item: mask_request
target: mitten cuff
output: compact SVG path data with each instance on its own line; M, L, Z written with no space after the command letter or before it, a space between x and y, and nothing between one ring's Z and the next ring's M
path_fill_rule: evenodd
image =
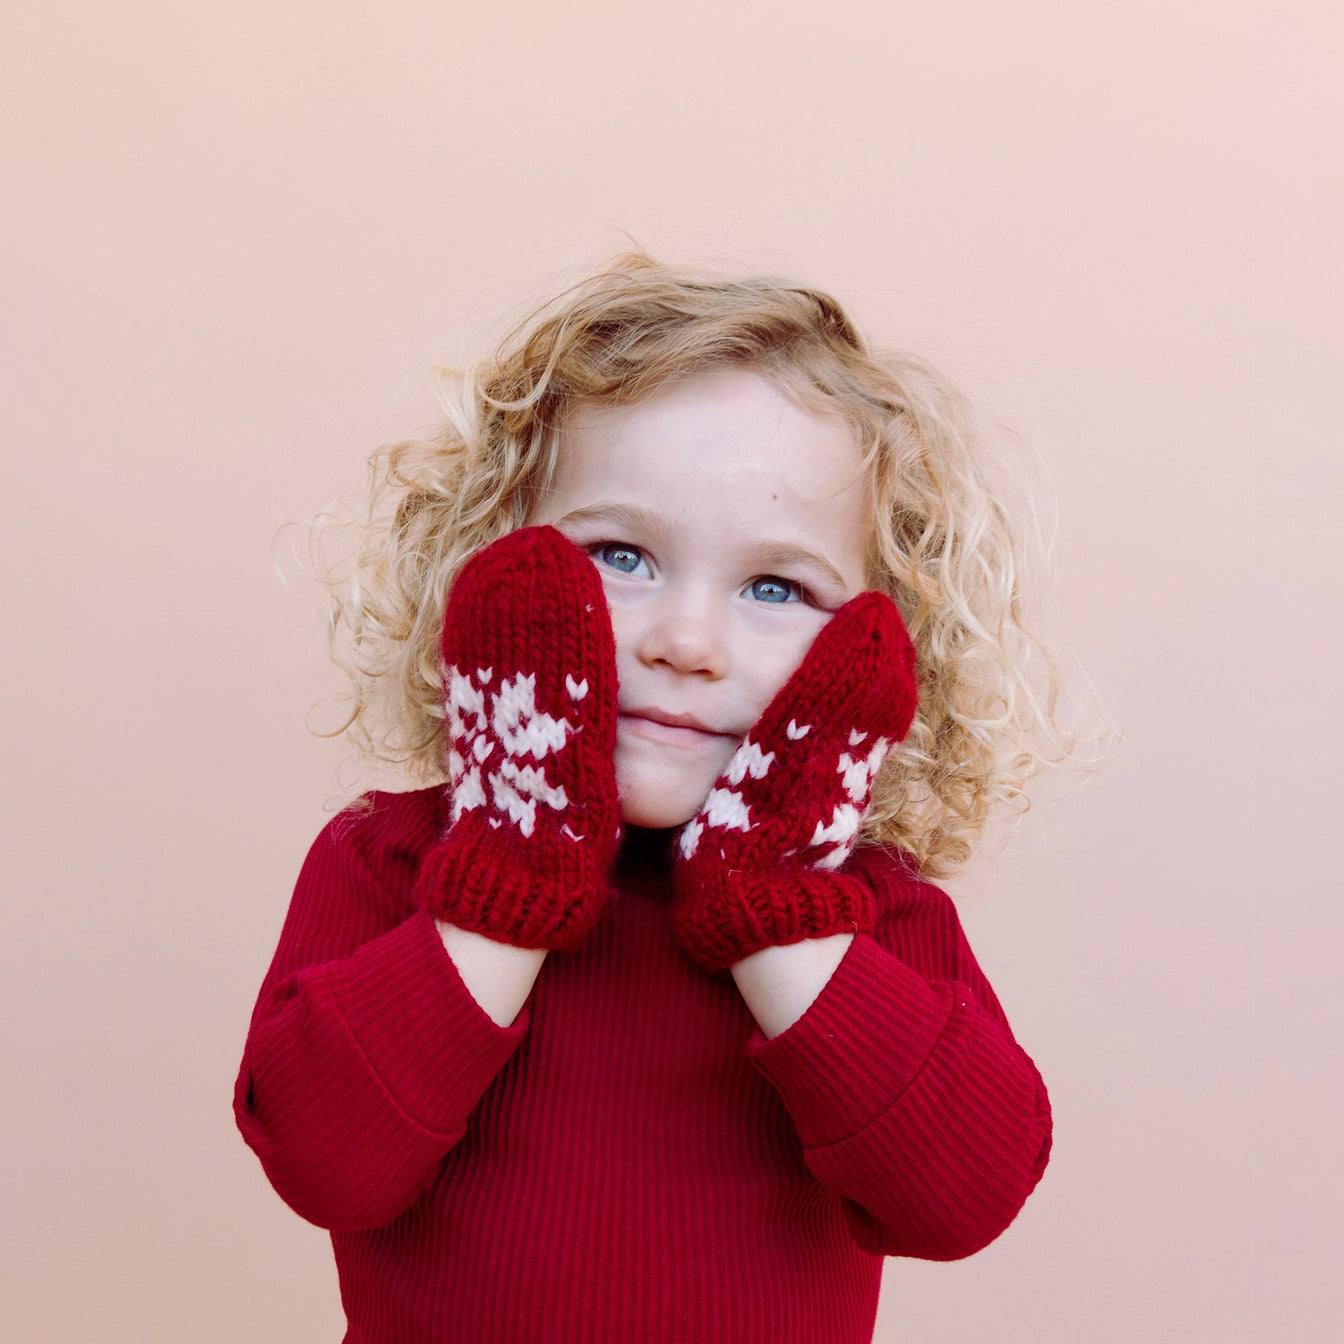
M462 816L447 835L426 857L417 879L416 897L436 918L503 943L521 947L571 951L581 943L600 917L605 895L605 872L596 871L595 854L572 841L567 855L552 854L544 872L506 842L481 811Z
M763 872L729 872L710 891L705 889L683 893L674 912L674 930L685 951L706 969L719 970L765 948L846 933L870 933L875 925L875 899L868 885L842 874L781 867Z

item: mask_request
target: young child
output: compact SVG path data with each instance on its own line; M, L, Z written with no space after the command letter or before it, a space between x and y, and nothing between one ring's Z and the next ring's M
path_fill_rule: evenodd
M1027 678L1014 521L991 488L958 398L917 363L873 356L832 298L776 282L683 275L636 254L560 294L463 379L439 437L395 446L380 463L360 574L339 611L360 661L355 720L438 782L408 793L373 793L329 823L310 851L254 1015L235 1096L237 1122L282 1199L332 1235L351 1344L871 1340L883 1255L951 1259L972 1254L1005 1230L1040 1177L1051 1143L1047 1094L970 952L949 899L927 879L962 865L996 802L1011 799L1042 756L1028 744L1053 729Z

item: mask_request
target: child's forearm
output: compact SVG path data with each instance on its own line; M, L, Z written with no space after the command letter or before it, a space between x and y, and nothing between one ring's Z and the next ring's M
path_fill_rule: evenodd
M435 920L439 935L464 984L480 1007L498 1026L507 1027L513 1023L531 991L546 955L546 949L522 948L499 942L440 920Z
M774 1038L798 1020L823 990L846 953L854 935L844 934L785 946L767 948L736 963L731 969L740 992L766 1038ZM462 980L482 1010L499 1026L511 1026L526 1000L547 954L544 949L527 949L501 943L442 921L436 921L440 937Z
M853 940L854 934L839 934L824 938L811 939L795 944L768 947L737 962L730 969L738 988L764 1035L771 1040L799 1020L825 987L843 959Z

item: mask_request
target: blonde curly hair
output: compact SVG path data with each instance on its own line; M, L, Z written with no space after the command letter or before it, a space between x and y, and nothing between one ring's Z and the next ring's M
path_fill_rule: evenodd
M420 784L445 779L440 628L450 585L468 555L528 521L553 476L569 408L582 398L634 403L686 374L737 365L768 376L802 405L844 416L859 437L876 509L869 578L899 604L918 653L920 705L911 733L878 775L862 837L903 847L933 876L962 869L991 814L1026 809L1025 781L1046 765L1065 762L1078 744L1055 717L1059 678L1051 652L1024 624L1020 593L1032 548L1024 510L1005 504L1006 479L966 400L928 366L906 354L873 354L837 302L824 293L768 278L729 278L669 268L633 251L564 289L508 335L493 355L460 374L439 375L444 422L432 435L393 443L373 455L367 505L348 569L325 575L334 598L330 627L333 655L352 680L351 702L345 723L361 753L404 766Z

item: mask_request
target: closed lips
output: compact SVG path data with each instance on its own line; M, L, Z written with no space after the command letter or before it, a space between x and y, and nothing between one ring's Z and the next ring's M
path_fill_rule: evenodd
M685 714L670 714L654 709L641 708L622 712L619 718L624 725L643 735L670 742L702 740L706 738L732 736L708 727L692 716Z

